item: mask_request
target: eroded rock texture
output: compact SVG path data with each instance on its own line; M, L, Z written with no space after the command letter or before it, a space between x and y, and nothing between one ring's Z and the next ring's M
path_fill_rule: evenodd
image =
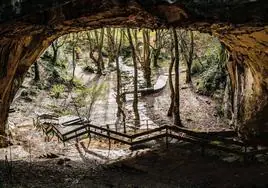
M211 33L219 38L231 53L232 57L228 67L231 79L232 89L231 97L233 117L236 121L242 134L249 135L256 132L262 132L268 129L268 34L267 14L268 6L266 0L217 0L213 1L201 0L87 0L5 0L0 2L0 135L4 135L9 106L17 90L21 84L24 76L30 66L51 43L54 39L66 33L108 26L148 27L153 28L174 26L179 27L188 27L193 29Z

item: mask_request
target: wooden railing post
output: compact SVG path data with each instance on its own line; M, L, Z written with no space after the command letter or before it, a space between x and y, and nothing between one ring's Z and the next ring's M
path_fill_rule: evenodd
M248 161L247 147L248 146L244 146L243 159L244 163L247 163Z
M166 148L167 150L169 146L168 139L168 135L169 137L168 130L169 130L167 126L166 128Z
M109 144L109 152L110 154L111 144L110 132L110 128L108 124L106 125L107 127L107 133ZM108 156L109 156L109 155L108 154Z
M88 139L88 144L87 149L88 149L91 142L91 135L90 130L90 126L87 127L88 131L88 137L89 141Z

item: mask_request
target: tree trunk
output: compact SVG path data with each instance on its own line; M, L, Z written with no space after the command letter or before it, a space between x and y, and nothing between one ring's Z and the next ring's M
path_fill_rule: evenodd
M151 68L149 67L145 67L144 70L144 78L146 82L146 87L148 88L152 87L151 76Z
M98 50L98 63L100 67L101 71L105 69L104 61L103 60L102 51L104 39L104 28L101 28L101 32L99 37Z
M158 66L159 68L158 61L160 53L160 50L158 49L154 49L153 52L153 66L157 68Z
M159 67L158 64L158 60L160 53L160 44L159 46L160 41L158 40L161 40L159 36L160 35L160 31L158 30L156 30L155 35L155 42L154 40L155 45L154 45L155 47L153 49L153 65L155 68Z
M137 62L135 49L132 38L129 27L127 30L128 37L132 52L132 56L134 69L134 80L133 78L134 89L133 98L134 96L133 103L133 108L135 117L134 122L135 120L135 126L139 126L140 124L140 120L138 108L138 77Z
M119 65L119 59L117 56L116 61L116 71L117 75L116 73L117 77L117 91L116 100L118 107L117 113L117 117L120 117L122 105L121 102L121 91L120 93L121 87L121 73Z
M123 38L122 34L123 36L122 30L120 30L120 33L118 45L116 51L116 58L115 56L116 64L117 86L117 90L116 101L118 106L117 115L118 119L120 116L122 112L123 116L125 116L125 115L122 109L121 92L120 93L121 89L121 74L119 60L120 52L122 41L122 36ZM118 32L117 30L117 34L118 36Z
M180 101L179 84L179 51L178 47L179 47L177 34L175 28L172 29L173 33L174 40L175 54L175 86L174 91L175 89L174 104L174 109L173 114L174 120L174 124L178 126L181 126L180 111Z
M36 82L40 81L40 75L38 62L36 61L34 64L35 75L34 80Z
M72 73L72 77L71 81L73 82L74 77L75 79L75 72L76 64L75 60L76 62L75 55L75 47L73 44L72 51L72 64L73 68Z
M118 29L116 28L112 29L110 28L106 28L107 38L107 46L108 56L109 62L108 62L109 64L115 61L116 61L117 52L116 49L117 48L116 43L118 38L115 37L117 37L116 35L118 31Z
M193 59L194 46L193 31L189 31L190 33L190 48L188 58L186 61L187 65L186 76L186 83L188 84L192 83L191 74L191 70Z
M172 71L174 66L175 57L173 51L174 45L173 47L173 42L172 42L170 51L171 53L171 60L169 68L169 85L171 94L170 95L170 106L168 111L167 116L171 117L173 115L174 107L174 99L175 93L173 83Z
M151 70L150 66L151 62L150 55L150 31L147 29L143 29L143 68L144 78L146 82L146 87L149 88L152 86L151 79Z
M186 78L185 83L188 84L192 83L191 74L191 68L190 70L189 66L187 66L186 73Z
M53 53L52 60L52 64L55 65L56 65L58 53L58 48L56 44L55 43L54 41L52 44Z

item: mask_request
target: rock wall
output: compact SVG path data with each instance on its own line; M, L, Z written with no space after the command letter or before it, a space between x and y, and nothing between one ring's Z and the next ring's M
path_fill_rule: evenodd
M237 125L240 132L249 137L268 131L268 52L267 48L268 44L268 27L266 26L262 28L255 27L254 29L242 28L238 31L236 30L220 37L222 42L224 42L231 53L232 57L232 60L229 64L228 68L232 82L233 97L234 115L238 121Z
M0 2L0 135L4 135L9 106L15 94L22 82L25 74L30 66L51 43L56 38L67 33L107 26L140 27L158 28L162 27L185 27L210 33L218 37L226 46L232 55L232 59L228 67L232 85L232 109L233 115L241 132L261 132L267 129L268 101L268 40L268 17L267 13L268 7L266 0L229 0L223 1L219 0L209 2L205 0L146 0L142 1L136 0L55 0L32 1L28 0L5 0Z

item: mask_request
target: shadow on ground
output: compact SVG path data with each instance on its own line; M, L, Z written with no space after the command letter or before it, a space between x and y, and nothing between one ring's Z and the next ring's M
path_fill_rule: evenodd
M164 147L150 150L141 150L135 151L128 156L116 161L111 161L104 163L99 163L98 160L89 158L83 162L73 161L67 161L64 163L59 163L59 159L43 160L39 159L33 162L17 161L13 161L11 170L10 172L5 161L0 161L0 187L146 187L157 187L161 188L166 187L232 187L264 187L268 186L268 165L257 162L253 162L246 164L238 160L231 163L222 161L222 158L229 156L219 155L215 155L214 151L207 151L205 156L201 156L199 148L192 145L186 145L183 147L175 145L171 145L167 151Z

